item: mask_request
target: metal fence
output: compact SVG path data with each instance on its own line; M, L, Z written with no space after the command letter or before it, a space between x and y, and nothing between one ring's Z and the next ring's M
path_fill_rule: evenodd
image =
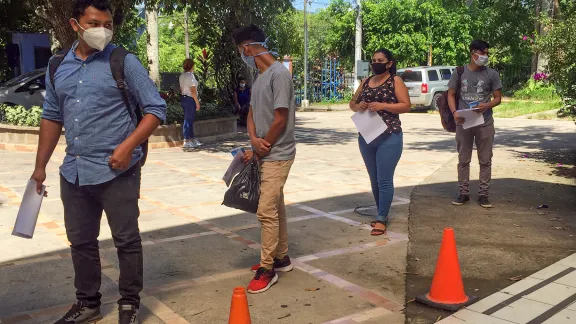
M307 84L307 98L311 103L326 102L336 102L344 99L346 93L353 85L353 74L345 71L338 58L332 58L328 57L323 61L318 60L312 64L308 77ZM302 78L295 77L295 87L296 105L299 106L304 98L304 84Z

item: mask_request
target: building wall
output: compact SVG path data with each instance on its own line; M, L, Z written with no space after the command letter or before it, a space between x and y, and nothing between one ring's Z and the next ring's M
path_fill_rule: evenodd
M12 43L19 45L20 49L20 68L19 70L21 74L29 72L42 67L40 62L36 62L35 52L35 48L39 48L43 47L49 49L51 45L50 38L48 34L34 34L16 33L12 33Z

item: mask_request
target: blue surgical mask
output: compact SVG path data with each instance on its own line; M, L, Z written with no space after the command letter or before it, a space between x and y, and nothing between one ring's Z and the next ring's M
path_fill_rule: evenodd
M257 65L255 61L255 57L270 53L270 54L274 55L278 55L276 52L266 51L253 56L246 56L242 51L241 56L242 60L244 61L247 66L255 70L259 69L258 68ZM268 49L268 44L267 46L268 38L263 42L254 42L246 44L243 46L254 45L260 45L267 49Z

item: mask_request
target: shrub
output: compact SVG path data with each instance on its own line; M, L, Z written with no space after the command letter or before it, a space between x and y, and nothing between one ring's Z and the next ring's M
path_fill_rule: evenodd
M222 107L215 103L201 103L201 109L197 111L195 120L198 121L218 118L231 116L232 112L231 108L227 107ZM181 124L184 119L184 114L183 109L179 103L177 104L171 103L167 105L167 117L166 124L170 125L173 124Z
M543 21L545 28L548 32L538 41L538 49L549 58L548 64L549 78L555 85L564 102L564 107L557 113L561 117L571 117L576 119L576 46L573 45L576 43L576 2L571 1L567 1L566 6L561 19Z
M11 125L22 126L30 126L39 127L42 113L42 108L37 106L27 109L22 106L10 106L3 104L5 105L0 105L0 116L1 122L6 123Z
M552 101L556 101L561 100L556 90L556 87L547 81L545 77L542 77L542 74L537 73L531 78L526 83L523 88L514 92L513 98L517 99L528 100Z

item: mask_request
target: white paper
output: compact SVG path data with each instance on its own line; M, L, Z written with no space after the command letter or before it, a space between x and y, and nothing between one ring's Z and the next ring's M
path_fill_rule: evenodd
M351 117L358 131L362 136L367 143L371 142L386 131L388 127L384 121L381 116L374 112L366 111L358 111Z
M466 109L464 110L458 110L458 112L459 116L465 118L465 120L463 124L462 125L463 129L466 129L484 124L484 118L482 113L478 113L476 109Z
M244 163L243 158L244 158L244 154L241 150L236 153L230 165L224 175L222 179L223 180L224 180L227 186L231 186L230 185L235 175L239 173L243 168L244 167Z
M32 239L34 233L37 221L45 190L45 186L42 184L42 189L39 195L36 190L37 182L33 179L29 180L23 196L22 202L17 216L12 235L24 238Z

